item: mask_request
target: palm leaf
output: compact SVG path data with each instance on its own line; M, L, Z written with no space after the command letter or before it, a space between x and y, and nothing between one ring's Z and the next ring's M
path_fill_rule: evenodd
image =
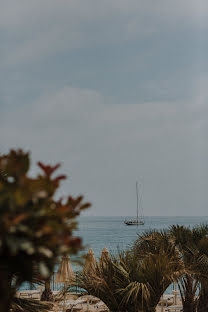
M42 302L33 299L23 298L17 298L15 297L12 303L11 307L11 311L14 312L47 312L52 309L53 304Z

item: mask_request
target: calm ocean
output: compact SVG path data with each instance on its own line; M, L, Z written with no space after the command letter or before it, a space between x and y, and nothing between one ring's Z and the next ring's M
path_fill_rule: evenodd
M119 249L124 249L130 247L139 234L140 235L145 231L151 229L166 229L172 225L178 224L193 227L193 226L208 223L208 217L184 217L145 217L145 225L132 226L128 226L124 224L125 217L79 217L79 228L77 233L83 240L84 245L87 246L86 251L90 246L94 252L96 257L99 257L102 250L105 246L110 252L115 252Z
M145 225L132 226L128 226L124 224L125 217L81 217L78 219L79 223L79 227L75 234L79 235L83 240L83 244L86 246L85 251L86 253L91 246L97 259L101 254L102 249L105 247L109 250L109 252L115 253L119 250L127 248L131 246L137 237L147 230L152 229L166 229L172 225L178 224L193 227L193 226L208 223L208 217L149 217L145 217ZM32 286L26 283L19 289L30 289ZM75 271L77 271L78 267L75 263L72 263L73 269ZM55 270L57 272L58 265ZM72 259L75 257L71 257Z

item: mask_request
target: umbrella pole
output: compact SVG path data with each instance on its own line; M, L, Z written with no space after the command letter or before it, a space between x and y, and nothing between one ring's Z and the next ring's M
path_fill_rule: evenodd
M66 311L65 307L66 295L66 288L65 290L66 286L65 288L65 281L64 283L64 312Z
M174 283L174 292L175 290L174 299L174 303L176 306L177 302L177 292L176 294L177 288L175 280Z
M164 312L164 304L162 300L161 305L161 312ZM162 298L163 300L163 296L162 294Z
M87 298L87 312L89 312L89 298Z

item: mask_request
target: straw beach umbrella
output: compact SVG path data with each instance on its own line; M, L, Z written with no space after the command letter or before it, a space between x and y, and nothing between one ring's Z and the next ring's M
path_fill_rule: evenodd
M102 251L100 259L99 263L100 262L101 263L105 263L106 260L110 259L109 253L107 249L108 248L103 248Z
M96 263L96 259L93 251L91 247L86 255L85 264L84 263L83 273L89 275L95 271ZM89 299L87 296L87 311L89 311Z
M86 256L86 258L83 270L84 273L89 273L94 271L95 270L96 262L95 256L93 251L92 248L90 248Z
M68 256L63 256L57 273L56 274L55 282L60 283L64 283L64 310L65 312L65 308L66 290L66 284L68 284L71 282L73 282L74 276L73 269L72 271L72 266L70 261L70 257Z

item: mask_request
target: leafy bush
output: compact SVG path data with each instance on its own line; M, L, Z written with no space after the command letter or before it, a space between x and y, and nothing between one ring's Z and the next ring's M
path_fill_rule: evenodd
M15 289L21 285L24 281L33 281L35 276L39 279L47 279L52 273L59 256L70 253L76 253L82 246L80 238L73 236L73 232L76 228L77 224L75 219L80 213L80 211L89 207L90 203L83 203L83 196L75 197L70 196L64 201L53 198L61 182L66 177L63 175L53 176L59 165L51 166L38 163L41 172L35 177L29 177L30 161L29 154L19 150L11 150L8 154L0 157L0 312L9 311L10 303L15 293Z

